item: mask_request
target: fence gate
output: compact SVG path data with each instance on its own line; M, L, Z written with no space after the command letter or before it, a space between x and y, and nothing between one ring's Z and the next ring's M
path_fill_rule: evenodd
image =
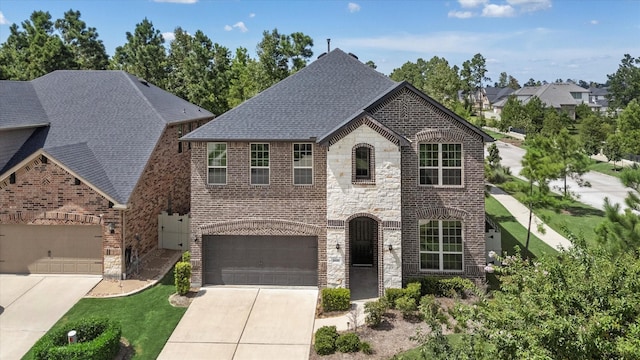
M166 212L162 212L158 217L158 248L165 249L180 250L184 251L189 250L190 228L190 219L188 215L182 215L174 214L170 215Z

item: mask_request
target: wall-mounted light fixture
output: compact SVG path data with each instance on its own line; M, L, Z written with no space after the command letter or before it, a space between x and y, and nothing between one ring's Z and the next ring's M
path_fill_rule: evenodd
M340 248L340 243L336 243L336 249L339 250Z
M194 235L194 242L196 242L197 244L198 240L198 236L196 235Z
M393 245L392 244L388 244L388 250L391 251L393 250Z
M109 222L111 223L108 223L108 228L110 233L113 234L115 233L115 224L113 222Z

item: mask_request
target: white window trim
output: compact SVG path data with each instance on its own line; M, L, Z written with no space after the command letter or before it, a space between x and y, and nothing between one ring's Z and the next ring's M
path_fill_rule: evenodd
M315 151L313 143L293 143L292 146L292 153L291 151L292 157L292 181L293 185L298 186L309 186L314 185L314 161ZM295 145L311 145L311 166L295 166ZM295 169L311 169L311 184L296 184L295 179Z
M270 143L250 143L249 146L249 181L250 185L255 186L266 186L270 185L270 179L271 173L270 169L271 161L271 148ZM267 166L254 166L251 164L252 158L252 145L268 145L268 161L269 165ZM251 169L267 169L268 171L268 180L266 184L254 184L252 181Z
M465 265L464 253L465 243L464 239L465 229L464 221L456 219L442 219L438 220L434 219L420 219L418 222L418 249L419 271L427 273L439 273L443 272L452 273L464 273ZM445 221L459 221L461 226L461 238L462 250L461 252L443 251L443 239L442 222ZM437 252L433 251L422 251L420 248L420 226L427 224L432 221L438 221L438 229L439 249ZM421 256L422 253L431 254L437 253L439 257L439 269L422 269ZM462 255L461 268L460 270L452 269L444 269L444 254L457 254Z
M226 185L227 183L228 173L227 175L228 169L228 144L225 142L208 142L206 148L206 155L205 159L207 168L207 185L215 186ZM223 166L210 166L209 163L209 144L223 144L225 145L225 149L226 159L227 165ZM225 169L225 179L224 183L211 183L209 177L209 169L215 169L213 168L221 169Z
M432 143L423 142L418 144L418 174L417 178L418 186L429 187L457 188L463 188L465 183L464 160L464 145L459 142L454 142ZM443 164L442 149L442 145L461 145L461 165L459 168L461 172L461 181L460 185L442 185L443 175L443 169L458 169L458 167L444 167ZM424 167L420 166L420 146L424 144L434 144L438 145L438 184L420 184L420 169L433 169L436 167Z

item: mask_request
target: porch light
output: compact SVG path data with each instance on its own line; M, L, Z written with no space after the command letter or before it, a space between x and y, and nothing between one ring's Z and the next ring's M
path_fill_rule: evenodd
M390 242L390 244L388 244L388 250L391 251L393 250L393 246Z
M340 243L337 242L336 245L336 249L339 250L340 248Z
M115 224L112 222L111 221L108 225L109 232L112 234L116 233L115 232Z

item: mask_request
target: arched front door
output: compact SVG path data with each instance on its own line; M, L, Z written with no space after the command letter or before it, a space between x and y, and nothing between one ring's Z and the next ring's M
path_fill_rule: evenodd
M352 266L373 266L375 262L374 259L376 252L376 248L378 232L378 224L374 219L367 217L358 217L351 220L349 224L349 231L351 259Z

